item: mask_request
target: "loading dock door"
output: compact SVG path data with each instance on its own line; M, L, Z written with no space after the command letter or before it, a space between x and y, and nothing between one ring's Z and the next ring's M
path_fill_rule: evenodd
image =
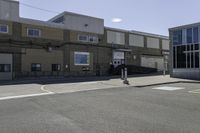
M13 59L12 58L12 54L1 54L0 52L0 80L12 80L12 65Z
M164 69L164 59L161 55L161 57L151 56L142 56L141 59L141 66L145 67L154 68L155 68L159 71L163 71Z

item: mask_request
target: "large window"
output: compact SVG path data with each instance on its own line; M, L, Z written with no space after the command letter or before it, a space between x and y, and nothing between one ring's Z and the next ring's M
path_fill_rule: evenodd
M11 72L11 65L9 64L0 64L0 72Z
M177 68L186 68L186 56L185 52L186 50L186 46L182 45L184 46L177 46Z
M52 69L53 73L55 71L61 71L61 65L59 64L52 64Z
M182 44L182 30L177 30L179 31L174 31L173 34L173 44L175 45Z
M187 43L192 43L192 28L188 29L187 30Z
M193 28L193 43L198 43L199 41L198 37L199 35L198 31L198 27L194 27L196 28Z
M191 28L187 29L187 43L189 44L194 43L198 43L199 41L198 37L199 35L198 31L198 27L193 27L195 28Z
M8 33L8 25L0 24L0 33Z
M187 69L195 68L199 68L200 66L199 48L199 44L191 44L187 45L175 46L173 48L173 67L176 68L189 68Z
M90 65L90 53L86 52L74 52L74 64L77 65Z
M28 28L27 31L27 36L32 37L41 37L41 30L37 29Z
M37 63L33 63L31 66L31 71L33 72L37 72L41 71L41 64Z

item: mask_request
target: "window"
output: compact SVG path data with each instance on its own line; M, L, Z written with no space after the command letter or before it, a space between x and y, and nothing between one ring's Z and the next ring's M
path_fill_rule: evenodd
M85 42L94 43L98 43L98 37L94 36L80 35L78 35L78 41Z
M199 52L195 52L195 68L199 68Z
M184 45L182 46L177 46L177 68L186 68L186 56L185 52L186 50L186 46Z
M88 42L88 36L84 35L79 35L78 38L78 40L84 42Z
M8 25L6 25L0 24L0 33L8 33Z
M177 30L179 31L174 31L173 34L173 44L175 45L182 44L182 30Z
M77 65L90 65L90 53L86 52L74 52L74 64Z
M62 16L58 18L52 21L55 23L64 23L64 16Z
M193 43L198 43L199 42L198 35L199 37L198 32L198 27L194 27L196 28L193 28Z
M0 72L11 72L11 65L9 64L0 64Z
M31 66L31 71L34 72L41 71L41 64L35 63L34 62Z
M187 30L187 43L192 43L192 28L188 29Z
M61 65L59 64L52 64L52 71L61 71Z
M41 35L41 30L37 29L28 28L27 31L27 35L30 37L40 37Z
M98 42L98 37L94 36L89 36L89 42L96 43Z

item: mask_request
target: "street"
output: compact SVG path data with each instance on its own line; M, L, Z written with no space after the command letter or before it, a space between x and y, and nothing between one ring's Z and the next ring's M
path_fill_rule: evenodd
M200 89L199 84L178 83L176 84L172 84L156 86L142 87L139 88L135 87L126 87L81 91L70 93L64 93L49 95L2 100L0 102L0 129L1 133L162 133L200 133L200 127L199 125L200 121L200 90L198 94L198 89ZM179 90L160 90L156 87L179 87Z

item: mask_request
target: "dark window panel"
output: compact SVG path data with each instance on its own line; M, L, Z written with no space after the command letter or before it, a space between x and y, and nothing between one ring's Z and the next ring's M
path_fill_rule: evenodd
M179 31L174 31L173 34L173 45L183 44L182 43L182 30L177 30Z
M199 52L195 52L195 68L199 68Z
M193 28L193 43L198 43L199 42L198 38L199 34L198 31L198 27L194 27L196 28Z
M192 43L192 28L188 29L187 30L187 43Z

